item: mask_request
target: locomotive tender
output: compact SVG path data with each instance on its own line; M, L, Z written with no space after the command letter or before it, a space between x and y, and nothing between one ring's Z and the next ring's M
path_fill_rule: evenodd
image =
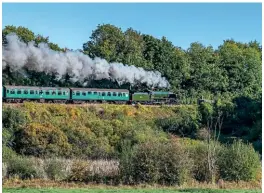
M20 86L2 86L3 102L12 103L21 103L24 101L31 101L53 103L71 103L75 104L90 103L103 103L103 102L119 104L133 104L137 103L144 104L176 104L177 102L176 95L171 92L163 91L157 91L137 92L132 92L126 89L119 89L85 88L74 88L52 87L42 87Z

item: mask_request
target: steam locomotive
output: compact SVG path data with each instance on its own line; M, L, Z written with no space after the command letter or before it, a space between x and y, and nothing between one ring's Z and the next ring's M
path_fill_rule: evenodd
M45 103L68 103L72 104L93 103L103 103L126 104L134 104L138 103L146 105L165 104L179 104L175 94L171 92L167 91L154 91L150 90L143 92L133 92L129 90L125 89L113 89L91 88L74 88L52 87L42 87L20 86L2 86L2 93L3 102L10 103L21 103L25 101L33 101Z

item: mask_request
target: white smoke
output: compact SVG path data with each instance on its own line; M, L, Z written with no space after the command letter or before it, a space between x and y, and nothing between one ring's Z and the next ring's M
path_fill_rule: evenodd
M3 70L8 65L12 71L20 71L25 67L30 70L49 73L54 72L58 73L59 78L60 78L67 73L74 75L73 81L80 81L85 85L84 79L93 79L97 80L104 79L115 80L120 84L125 83L129 83L134 86L137 83L144 83L151 87L169 87L168 81L163 77L161 77L161 73L156 71L147 71L142 68L131 65L125 65L121 63L109 63L104 59L98 58L92 59L80 52L74 52L70 51L64 52L59 52L51 50L46 43L40 43L37 48L34 41L27 44L19 40L18 36L15 34L10 34L6 36L8 44L3 47L3 57L2 55Z

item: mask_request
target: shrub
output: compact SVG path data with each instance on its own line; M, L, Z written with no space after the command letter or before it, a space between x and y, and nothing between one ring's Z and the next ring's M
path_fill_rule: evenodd
M22 179L29 179L36 178L40 177L36 174L38 174L37 169L33 160L25 157L19 156L14 156L16 157L12 157L7 163L7 173L8 177L17 176Z
M159 143L155 144L155 142L146 142L142 144L141 144L136 147L135 148L135 152L131 160L132 165L133 169L133 173L131 174L134 182L138 184L141 183L157 183L159 179L159 154L163 153L161 148L161 144Z
M142 183L157 183L170 185L177 184L179 185L184 183L187 180L191 170L192 162L188 154L183 147L179 144L171 141L169 142L150 141L139 145L134 148L133 152L126 152L126 154L120 162L120 166L121 176L125 183L137 184ZM128 168L130 172L125 171L125 168Z
M71 166L71 170L68 178L69 181L77 181L79 182L86 181L87 177L87 174L89 170L89 163L90 162L81 160L77 160L73 162Z
M3 108L2 115L2 123L4 128L17 128L21 125L25 123L26 119L26 118L20 109L13 108L7 107L9 108Z
M124 140L121 142L120 149L121 149L120 154L120 168L119 166L120 174L120 179L121 183L132 184L134 183L133 178L134 166L132 162L131 162L134 152L134 148L133 148L131 140Z
M254 149L251 145L242 143L239 139L239 141L235 141L233 144L222 149L221 154L218 161L220 172L221 177L225 180L232 181L237 181L241 180L246 181L257 179L256 178L257 173L260 168L260 159L259 155Z
M12 158L17 156L16 152L14 151L10 148L6 146L3 146L2 149L2 156L3 162L6 162Z
M163 129L163 131L178 135L183 136L190 136L188 137L194 136L198 128L197 122L190 117L174 117L170 118L158 119L156 122L157 126Z
M209 118L213 116L214 111L213 106L209 103L201 103L199 106L199 112L201 115L201 120L203 124L207 124L207 120L209 120Z
M160 158L160 171L161 175L159 181L159 183L168 185L172 185L176 184L181 185L189 179L190 177L193 161L184 147L179 143L175 141L170 142L172 143L165 144L163 148L162 148L164 152L163 154L159 154Z
M79 128L74 128L67 126L63 128L63 131L66 136L67 136L68 142L71 146L72 147L70 155L72 156L83 157L87 157L91 155L92 151L91 149L92 147L95 143L95 136L93 132L88 128L83 127Z
M67 155L70 149L70 146L67 141L67 138L63 132L59 129L49 124L36 124L32 123L27 125L16 133L15 140L16 150L21 153L26 155L30 155L39 156L55 154L56 155Z
M65 160L57 159L52 158L52 159L45 160L45 171L49 179L54 180L61 180L66 178L67 176L66 169L65 171L66 165Z
M208 144L202 141L198 142L200 143L192 144L186 144L186 146L190 152L190 155L193 160L192 176L197 180L201 182L210 182L215 179L216 181L219 177L219 172L218 168L217 161L219 158L219 153L222 147L219 143L215 142ZM214 158L214 169L215 170L209 170L208 161L213 161ZM211 151L214 145L215 147L215 152L210 154L212 159L208 159L209 148L208 147L210 146ZM214 176L211 175L213 174ZM214 179L211 178L213 177Z
M156 121L156 125L161 128L164 130L162 131L170 132L170 133L182 136L186 136L193 137L199 127L199 119L200 121L199 115L196 109L181 108L177 108L174 110L176 115L172 117L166 118L157 119Z
M2 144L11 147L15 146L14 145L13 141L14 139L14 135L16 131L20 129L21 126L25 123L26 119L24 115L21 110L15 108L11 108L7 107L9 108L3 108L2 114L3 112L2 119L3 128L2 131Z

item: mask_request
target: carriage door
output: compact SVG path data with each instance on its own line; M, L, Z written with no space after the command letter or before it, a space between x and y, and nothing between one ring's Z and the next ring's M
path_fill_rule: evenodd
M43 94L44 94L43 90L40 90L39 92L40 102L44 102L45 99L43 99Z

